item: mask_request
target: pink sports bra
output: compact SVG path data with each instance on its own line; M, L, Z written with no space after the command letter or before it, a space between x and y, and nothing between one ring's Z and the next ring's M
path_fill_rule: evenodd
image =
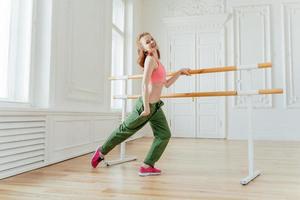
M166 81L166 72L164 67L154 56L153 58L157 61L158 67L154 70L153 71L151 77L150 83L154 84L161 83L165 83Z

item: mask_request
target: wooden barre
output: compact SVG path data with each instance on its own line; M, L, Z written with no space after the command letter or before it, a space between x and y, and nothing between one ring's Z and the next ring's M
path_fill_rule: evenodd
M225 91L207 92L203 92L183 93L174 93L163 95L162 94L161 98L180 98L199 97L206 97L225 96L235 96L252 95L256 95L275 94L281 94L283 93L283 89L265 89L261 90L257 90L241 91ZM114 97L117 99L121 98L130 99L136 99L140 97L142 95L128 95L130 96L126 96Z
M256 65L243 65L239 67L237 66L227 66L221 67L207 68L192 70L189 71L191 75L197 74L214 73L219 72L223 72L236 71L250 69L257 69L270 68L272 67L272 63L260 63ZM119 76L118 77L114 76L113 77L109 77L109 80L115 80L138 79L142 79L143 75L144 74L141 74L137 75ZM171 72L166 75L168 76L172 76L178 72Z

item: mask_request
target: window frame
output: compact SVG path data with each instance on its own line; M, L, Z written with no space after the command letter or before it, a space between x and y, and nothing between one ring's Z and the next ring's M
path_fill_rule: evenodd
M113 31L115 31L118 35L122 37L123 41L123 61L122 59L123 73L127 72L126 71L125 62L125 58L126 52L125 54L126 44L126 14L127 12L126 7L127 3L126 0L122 0L124 4L123 11L124 11L123 26L123 31L115 24L114 23L113 14L114 10L113 3L114 0L112 0L112 9L111 28L111 35L113 38ZM119 107L114 106L113 100L114 101L122 101L121 99L117 100L114 100L113 97L115 95L120 95L118 94L114 94L115 91L113 91L113 82L120 82L121 84L121 89L124 93L125 88L124 81L120 80L115 81L111 81L110 85L111 89L110 102L110 110L113 111L121 111L123 106ZM113 67L111 62L111 71L110 75L113 76L112 71ZM113 59L113 54L111 54L111 60ZM111 43L112 45L112 40ZM112 51L112 48L111 49Z
M23 68L21 72L15 72L19 70L15 62L20 54L17 50L21 44L18 42L19 38L25 38L20 36L23 33L17 32L19 31L10 32L9 53L9 63L7 71L7 98L0 97L0 108L9 107L15 107L28 108L32 107L32 92L33 72L34 68L33 66L34 62L35 46L35 38L37 6L37 0L31 0L30 12L28 16L29 21L28 24L31 27L28 27L28 34L30 40L28 44L27 43L29 52L21 53L25 58L28 62L27 80L28 84L26 90L21 91L23 90L17 86L22 85L21 82L27 77L18 78L23 73L25 69ZM10 30L14 26L20 27L20 23L19 19L21 14L17 11L21 6L18 0L17 9L12 9L11 17L11 21ZM26 99L18 99L18 95L22 94L22 93L26 92ZM19 29L15 27L16 30Z

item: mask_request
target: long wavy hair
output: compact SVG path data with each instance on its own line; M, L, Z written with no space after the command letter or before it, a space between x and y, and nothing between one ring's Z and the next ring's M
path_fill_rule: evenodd
M136 41L138 57L137 62L143 69L144 67L145 60L148 54L148 52L144 50L141 44L140 39L145 36L148 35L152 36L151 35L151 34L147 32L143 32L141 33L137 36L137 40ZM157 49L158 58L160 59L160 52L158 48Z

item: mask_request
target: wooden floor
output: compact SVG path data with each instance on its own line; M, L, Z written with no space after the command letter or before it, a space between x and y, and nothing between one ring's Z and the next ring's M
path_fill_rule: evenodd
M128 153L137 155L138 161L110 167L101 167L93 170L89 164L90 154L47 167L6 179L0 181L0 200L7 200L13 199L17 200L30 199L57 200L74 199L86 200L90 199L147 200L172 200L176 199L219 200L300 200L300 142L280 142L260 141L255 143L255 161L257 167L264 173L246 187L239 184L241 178L247 175L247 148L245 141L210 140L196 139L172 139L163 157L156 165L163 170L162 176L148 177L138 177L137 171L151 143L151 138L134 140L127 145ZM117 158L117 149L110 154L110 158Z

